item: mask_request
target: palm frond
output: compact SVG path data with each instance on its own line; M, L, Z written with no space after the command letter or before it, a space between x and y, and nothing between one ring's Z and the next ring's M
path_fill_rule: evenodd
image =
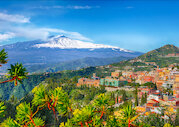
M0 52L0 64L6 64L7 62L7 57L8 59L7 52L5 52L5 49L2 49Z

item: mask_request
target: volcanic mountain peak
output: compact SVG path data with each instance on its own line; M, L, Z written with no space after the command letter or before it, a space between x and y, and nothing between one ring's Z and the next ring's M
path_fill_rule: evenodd
M78 40L71 39L63 35L56 35L58 36L54 36L49 39L48 42L40 44L33 45L35 46L33 47L42 48L40 47L53 48L69 49L93 49L106 48L119 49L120 51L129 52L133 52L116 46L113 46L101 44L97 44L89 42L86 42Z

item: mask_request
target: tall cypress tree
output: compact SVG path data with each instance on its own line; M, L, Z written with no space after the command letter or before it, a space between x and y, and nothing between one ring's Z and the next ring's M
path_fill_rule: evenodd
M123 91L122 97L122 101L126 101L127 99L126 91Z
M147 97L148 97L146 92L145 95L145 103L147 103Z
M119 101L118 98L118 94L117 96L117 105Z
M113 91L112 93L112 100L116 101L115 100L115 95Z
M142 105L146 104L145 103L145 98L143 94L142 93L141 104Z
M136 86L135 95L135 106L138 106L138 90Z

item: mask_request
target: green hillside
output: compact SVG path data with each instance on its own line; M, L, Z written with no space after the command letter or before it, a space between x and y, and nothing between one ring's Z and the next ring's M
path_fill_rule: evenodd
M144 60L146 62L154 62L160 67L164 67L174 63L179 63L179 56L176 55L179 53L179 48L173 45L166 45L162 47L151 51L145 54L138 57L138 59ZM170 55L171 53L171 57ZM172 56L173 55L175 56Z
M104 58L100 58L88 57L76 60L64 62L53 64L38 65L34 65L29 67L27 67L28 72L56 72L66 70L78 70L82 68L99 66L102 66L118 62L125 60L131 59L135 57L125 57L121 56L119 57Z
M154 67L158 66L160 67L164 67L168 66L172 64L176 64L179 63L179 48L173 45L166 45L164 46L159 48L148 52L134 59L120 62L111 65L119 67L119 69L123 69L127 66L128 67L134 68L134 70L149 70ZM152 62L155 64L152 64L148 65L147 62ZM144 67L141 67L142 66Z
M6 100L10 99L13 95L19 99L20 99L26 95L36 86L40 83L49 78L54 78L52 79L58 80L59 84L61 82L63 82L63 80L70 79L76 76L80 76L78 77L84 76L88 76L93 74L96 70L96 68L94 67L88 67L90 68L86 68L75 71L63 71L56 73L45 73L35 74L29 75L27 79L24 79L22 83L15 87L13 82L9 82L2 84L0 84L0 98L4 100ZM0 81L3 81L7 79L1 78Z
M179 53L179 48L173 45L168 45L170 44L166 45L157 49L147 52L147 53L140 56L138 58L146 60L150 60L150 58L163 57L169 54L175 53Z

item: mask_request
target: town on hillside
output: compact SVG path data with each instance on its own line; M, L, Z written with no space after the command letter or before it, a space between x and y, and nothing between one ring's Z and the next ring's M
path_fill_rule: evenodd
M177 109L179 106L179 68L173 64L168 67L162 68L157 67L150 71L137 71L137 72L122 70L116 70L113 72L111 72L111 75L101 78L96 76L96 73L93 74L92 78L85 78L85 77L78 79L78 83L76 84L79 88L81 86L96 87L105 86L106 91L114 91L125 90L127 93L131 91L136 91L137 93L137 98L138 104L137 102L136 108L137 112L138 112L146 115L150 113L161 114L164 108L165 110L163 117L167 119L167 114L175 114ZM117 96L119 95L115 96L115 105L113 106L119 106L119 105L124 103L124 101L123 96ZM135 103L136 99L136 97L129 97L128 100L130 100Z

